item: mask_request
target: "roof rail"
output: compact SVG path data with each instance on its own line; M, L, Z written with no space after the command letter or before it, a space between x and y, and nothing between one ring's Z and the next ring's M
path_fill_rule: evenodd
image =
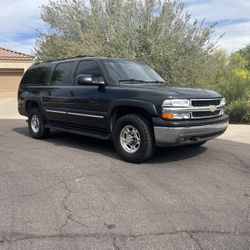
M58 61L62 61L70 59L73 59L87 57L95 57L92 55L79 55L72 57L60 58L52 60L43 61L35 63L35 65L42 63L46 63Z

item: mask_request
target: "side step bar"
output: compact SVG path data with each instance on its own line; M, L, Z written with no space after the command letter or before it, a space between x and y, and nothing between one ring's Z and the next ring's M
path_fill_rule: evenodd
M46 126L44 127L54 129L79 135L91 137L104 140L112 140L112 134L107 132L93 131L89 129L80 128L78 127L73 127L65 125L50 123L48 123L44 125Z

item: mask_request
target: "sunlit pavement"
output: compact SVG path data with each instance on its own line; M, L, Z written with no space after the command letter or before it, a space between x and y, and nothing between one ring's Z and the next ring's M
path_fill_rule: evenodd
M239 124L230 124L227 130L226 131L220 138L223 139L237 142L250 144L250 123L249 125Z
M25 117L19 115L17 108L17 98L15 97L7 97L5 98L0 98L0 119L25 119Z

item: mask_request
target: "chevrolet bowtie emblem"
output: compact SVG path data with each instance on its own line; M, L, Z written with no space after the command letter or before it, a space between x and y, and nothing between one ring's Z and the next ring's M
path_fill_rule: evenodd
M215 112L217 108L216 106L212 105L211 106L210 104L209 109L211 112Z

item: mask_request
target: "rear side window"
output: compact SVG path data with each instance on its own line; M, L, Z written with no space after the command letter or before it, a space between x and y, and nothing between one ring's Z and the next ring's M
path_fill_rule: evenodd
M70 78L72 69L74 62L65 62L57 65L53 73L51 81L51 85L64 86L70 85Z
M24 76L21 82L21 84L28 85L43 85L48 82L47 81L49 73L50 68L48 67L38 67L27 70L27 71Z

